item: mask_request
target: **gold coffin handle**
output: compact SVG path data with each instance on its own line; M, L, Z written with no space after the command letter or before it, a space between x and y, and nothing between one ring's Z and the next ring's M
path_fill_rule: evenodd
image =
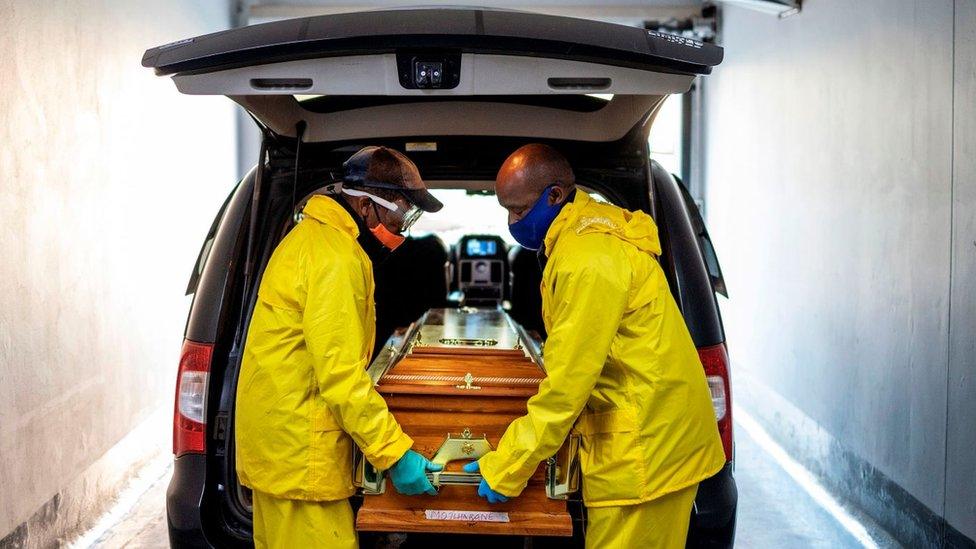
M571 494L579 490L579 478L580 474L579 457L580 438L578 434L571 434L556 454L547 460L546 475L546 488L547 496L551 499L564 500L569 498Z
M365 495L379 495L384 493L386 485L385 478L385 471L378 470L367 460L359 449L355 446L353 454L353 485L361 489Z
M546 461L546 492L549 499L565 500L579 490L579 435L571 434L557 453ZM434 463L445 467L450 461L465 460L477 460L494 449L484 435L477 438L472 437L469 430L465 429L459 436L449 434L431 460ZM361 452L355 451L354 484L362 489L364 494L370 495L383 494L385 490L385 472L378 471L362 456ZM479 473L469 473L461 471L440 471L426 473L427 477L436 488L445 485L466 485L477 486L483 478Z
M450 433L430 461L444 467L451 461L464 460L478 460L493 449L485 435L478 437L472 437L469 429L465 429L460 435L453 437ZM427 473L428 478L435 487L448 484L457 485L476 485L480 483L482 476L478 473L469 473L461 471L453 472L438 471Z

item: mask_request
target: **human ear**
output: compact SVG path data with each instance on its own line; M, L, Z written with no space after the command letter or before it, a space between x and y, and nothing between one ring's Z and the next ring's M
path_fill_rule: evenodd
M552 206L561 203L565 197L565 193L562 187L557 184L551 187L550 186L549 195L547 201L550 206Z
M358 202L357 206L360 214L363 220L368 222L368 217L371 209L371 205L370 201L367 197L361 196L357 198Z

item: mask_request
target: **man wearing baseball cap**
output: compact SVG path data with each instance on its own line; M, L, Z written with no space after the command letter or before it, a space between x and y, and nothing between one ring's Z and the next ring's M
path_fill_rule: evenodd
M376 240L391 251L400 245L405 239L403 233L425 212L435 212L443 208L441 202L428 192L414 163L401 153L386 147L371 146L362 148L343 164L344 174L341 191L346 197L346 202L365 223Z
M255 547L358 547L348 497L353 496L351 450L354 443L377 469L388 470L394 486L402 495L436 494L425 473L439 468L411 448L413 441L402 430L365 372L376 336L372 262L400 245L404 233L424 211L437 212L443 205L427 191L416 166L404 155L389 148L372 146L361 149L345 162L343 183L333 186L333 196L314 195L303 208L303 218L276 247L262 278L247 337L238 384L236 412L236 458L240 483L252 489Z

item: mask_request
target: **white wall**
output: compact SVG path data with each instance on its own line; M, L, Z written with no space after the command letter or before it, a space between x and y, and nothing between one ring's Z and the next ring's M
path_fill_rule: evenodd
M848 495L904 540L933 542L939 535L938 517L946 515L947 422L952 414L973 410L973 398L948 400L949 367L950 271L953 261L973 261L972 205L957 204L957 215L971 219L954 238L968 244L953 249L953 191L972 193L973 154L956 154L957 180L953 179L954 101L972 111L973 86L954 92L954 7L952 0L849 1L805 2L802 14L784 20L735 7L724 8L721 31L727 59L706 82L706 186L710 228L725 272L731 298L723 307L739 399L831 486ZM956 443L948 461L973 466L971 434L966 455ZM959 375L973 376L972 355L957 354ZM950 518L950 523L974 536L975 524ZM972 40L972 27L961 26L956 38ZM960 304L972 305L972 293L956 298ZM957 4L972 10L972 0L959 0ZM961 322L952 308L952 322Z
M950 310L948 404L946 491L946 505L945 516L948 522L968 537L976 540L976 427L976 313L976 0L956 0L955 5L954 91L953 112L954 141L953 164L953 211L952 268Z
M45 545L90 518L106 495L137 462L115 464L117 470L99 473L97 480L80 482L90 467L132 429L161 408L171 414L173 386L188 302L182 293L207 227L236 178L233 108L227 99L180 96L170 82L139 65L145 48L230 26L229 2L104 0L66 1L0 0L0 469L0 539L18 527L8 541ZM170 444L170 426L163 424L135 460ZM92 493L83 497L69 492L74 486Z

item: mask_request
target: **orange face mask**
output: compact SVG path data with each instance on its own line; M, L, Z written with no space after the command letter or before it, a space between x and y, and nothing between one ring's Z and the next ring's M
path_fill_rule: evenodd
M376 226L371 228L370 231L378 241L391 251L393 251L401 245L405 241L406 237L402 235L396 234L390 231L382 222L378 222Z

